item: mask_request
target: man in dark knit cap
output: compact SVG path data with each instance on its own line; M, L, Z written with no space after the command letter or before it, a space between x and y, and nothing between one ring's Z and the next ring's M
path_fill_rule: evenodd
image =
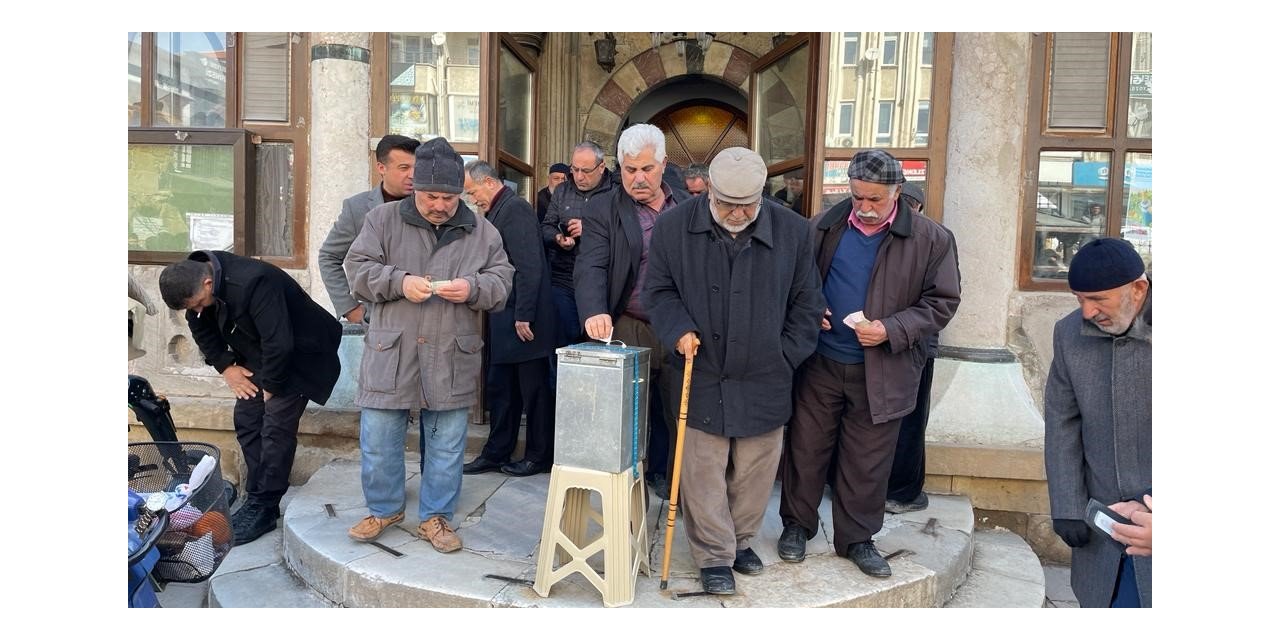
M558 186L568 180L570 176L570 167L564 163L554 163L549 167L546 186L538 191L536 195L536 210L537 220L540 225L544 220L550 204L552 195Z
M350 538L370 542L405 517L405 440L407 425L416 413L419 417L422 464L418 511L418 535L442 553L457 551L463 544L450 525L460 492L468 410L477 398L483 344L481 312L503 308L511 289L514 271L503 248L499 230L460 201L464 183L462 159L443 137L423 142L416 150L412 197L380 205L369 212L343 263L353 294L370 308L355 404L361 407L361 481L370 514L349 530Z
M1045 461L1054 530L1072 549L1071 581L1081 607L1151 607L1152 558L1126 555L1125 545L1090 530L1084 519L1090 498L1115 508L1122 503L1147 512L1152 483L1151 418L1152 313L1151 284L1141 257L1126 240L1102 237L1084 245L1071 262L1067 282L1081 305L1054 325L1053 356L1045 391Z
M899 161L880 149L857 152L848 167L851 195L814 220L816 256L827 308L816 352L797 370L795 410L787 437L780 512L784 528L777 547L783 561L800 562L805 558L807 540L818 533L818 508L833 450L837 465L832 503L835 553L849 558L864 574L888 578L892 570L871 541L882 525L889 474L901 419L915 408L928 336L942 331L961 301L954 243L942 226L911 210L900 192L904 179Z

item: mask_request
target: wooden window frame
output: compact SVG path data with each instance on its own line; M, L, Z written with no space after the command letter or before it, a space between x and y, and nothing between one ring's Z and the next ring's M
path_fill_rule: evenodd
M241 73L244 55L239 44L241 32L226 32L226 123L233 126L218 128L153 124L156 41L156 32L141 32L141 100L140 127L129 127L130 143L173 143L167 139L183 132L191 136L180 142L187 144L226 144L227 136L215 135L223 132L235 136L247 131L249 145L265 142L287 142L293 144L293 243L291 256L252 256L284 268L305 268L308 262L307 249L308 177L309 156L307 123L310 117L310 63L309 34L292 32L299 40L291 43L290 66L289 122L245 121L241 119L242 108ZM245 192L237 183L235 195L236 232L235 251L243 256L253 244L254 214L254 175L253 148L244 148L244 169L249 171ZM128 251L131 264L166 264L179 257L174 252Z
M249 143L250 132L240 129L198 129L189 131L173 127L161 129L131 128L128 135L128 144L158 145L226 146L232 148L234 182L232 204L234 220L233 227L233 252L243 255L247 241L246 231L251 214L253 200L247 195L253 193L254 181L252 150ZM186 258L190 252L131 250L127 251L129 264L167 265Z
M1132 55L1133 32L1112 33L1111 44L1111 60L1107 102L1106 126L1101 129L1078 129L1050 128L1048 124L1049 70L1051 63L1053 33L1032 34L1031 68L1029 81L1028 122L1038 125L1028 127L1025 150L1024 188L1019 215L1021 224L1017 256L1018 288L1027 291L1070 291L1065 279L1036 278L1032 276L1035 248L1036 211L1041 153L1047 151L1101 151L1110 153L1109 176L1123 176L1126 156L1131 153L1152 153L1151 138L1130 138L1127 134L1127 118L1119 118L1118 114L1127 113L1129 101L1129 77ZM1119 238L1123 217L1115 213L1123 210L1124 180L1108 180L1105 203L1107 218L1104 236Z

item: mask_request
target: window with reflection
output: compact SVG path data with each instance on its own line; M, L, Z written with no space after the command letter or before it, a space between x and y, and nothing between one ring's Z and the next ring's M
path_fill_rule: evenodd
M166 144L129 144L128 149L129 162L128 199L128 246L131 251L187 252L204 249L233 250L235 213L234 202L235 178L233 149L229 146Z
M452 143L474 143L479 141L480 97L479 34L452 32L400 32L388 34L388 133L408 136L423 140L444 135Z
M757 110L756 139L759 145L759 152L767 165L804 155L804 138L806 98L808 87L808 72L809 46L804 46L790 53L757 74L754 101Z
M1106 228L1106 189L1110 174L1110 152L1058 151L1046 151L1041 153L1039 160L1039 180L1037 186L1035 254L1033 273L1034 277L1065 279L1071 259L1083 244L1103 235Z
M1026 150L1037 158L1034 193L1025 193L1020 285L1025 288L1063 289L1072 259L1082 245L1098 237L1118 237L1131 243L1151 269L1152 263L1152 165L1150 117L1151 107L1151 33L1092 33L1034 34L1031 87L1044 87L1031 93L1029 122L1040 123L1029 132Z
M154 65L155 73L153 91L154 100L152 124L157 127L178 126L225 126L227 94L227 58L226 34L222 32L161 32L155 34L156 47ZM221 124L209 125L210 120Z
M893 32L872 32L860 33L841 32L831 34L832 48L828 64L827 113L824 146L832 148L909 148L928 147L930 104L933 99L934 57L935 33Z
M532 163L532 133L533 119L532 106L533 74L517 56L503 46L500 49L500 59L498 105L499 148L527 163Z

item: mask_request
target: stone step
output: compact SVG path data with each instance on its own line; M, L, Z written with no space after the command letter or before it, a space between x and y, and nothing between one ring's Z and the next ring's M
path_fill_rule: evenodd
M950 608L1039 608L1045 605L1045 574L1038 558L1024 539L1009 530L977 530L973 537L974 553L972 567L966 580L944 606Z
M345 531L367 513L360 487L359 461L342 459L327 464L303 487L296 487L284 515L283 552L286 565L323 598L340 606L469 607L602 607L602 597L582 576L574 575L552 586L549 598L541 598L526 586L483 577L487 574L534 580L549 474L516 479L494 473L465 477L454 523L464 543L464 551L443 555L415 536L418 475L416 455L406 461L407 519L386 532L378 542L402 555L350 540ZM670 590L659 592L667 503L651 499L646 519L652 575L638 577L633 606L652 607L940 607L963 582L973 556L973 517L970 502L963 496L932 496L929 510L887 518L875 540L882 553L907 550L891 561L894 576L878 580L861 574L851 562L835 554L831 544L829 495L820 505L820 532L809 544L808 558L801 564L780 563L775 546L783 526L777 514L780 488L776 486L754 549L766 563L766 572L758 576L737 576L738 595L676 599L673 593L701 590L681 522L677 520L672 552Z
M283 530L279 526L275 530L248 544L234 547L212 578L208 582L208 608L326 608L335 606L306 585L284 565L282 557Z

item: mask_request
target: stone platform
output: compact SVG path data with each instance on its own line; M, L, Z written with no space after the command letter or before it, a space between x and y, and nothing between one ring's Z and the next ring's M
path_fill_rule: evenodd
M348 539L346 530L367 513L360 488L358 461L341 458L326 465L303 486L294 489L283 519L283 553L286 565L308 588L334 605L352 607L603 607L601 595L576 573L553 586L547 599L538 596L530 586L484 577L488 574L534 580L549 474L516 479L496 473L466 476L454 523L465 549L454 554L441 554L415 535L418 470L417 460L406 461L408 504L405 521L383 534L379 542L401 555ZM731 596L674 597L701 589L679 518L675 527L669 589L659 592L667 503L651 499L645 523L649 527L651 576L639 575L633 607L938 607L947 604L967 580L974 560L974 523L970 501L962 496L932 496L928 510L886 518L884 529L874 539L883 554L906 550L890 561L895 575L883 580L863 575L849 560L835 555L831 542L829 495L820 505L821 530L809 544L807 560L796 565L779 561L775 545L783 527L777 513L780 485L775 485L762 529L753 546L767 567L759 576L736 576L738 594ZM1023 542L1018 561L1038 569L1038 561Z

